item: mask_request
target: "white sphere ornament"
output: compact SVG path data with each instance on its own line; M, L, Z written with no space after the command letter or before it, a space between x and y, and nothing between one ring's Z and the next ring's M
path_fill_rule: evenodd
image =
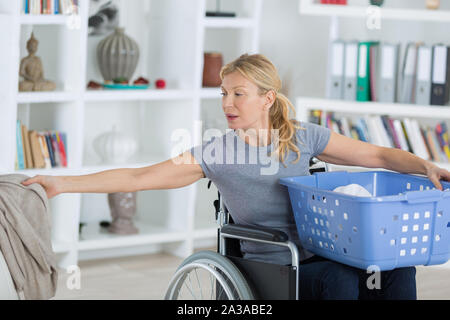
M134 156L137 150L137 144L136 140L129 136L116 130L114 125L112 131L106 132L100 135L94 139L93 144L95 150L102 160L103 162L116 164L125 163Z

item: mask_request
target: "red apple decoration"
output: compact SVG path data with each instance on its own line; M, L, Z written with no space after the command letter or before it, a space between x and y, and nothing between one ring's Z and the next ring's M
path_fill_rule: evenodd
M155 83L157 89L164 89L166 85L166 83L164 79L157 79Z

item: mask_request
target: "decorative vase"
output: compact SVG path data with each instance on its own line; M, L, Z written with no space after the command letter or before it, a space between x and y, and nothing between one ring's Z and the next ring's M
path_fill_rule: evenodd
M439 9L440 4L440 0L426 0L426 7L427 9L431 9L434 10Z
M103 162L117 164L124 163L132 157L133 157L137 150L137 141L127 135L116 131L115 127L114 125L112 131L106 132L100 135L94 139L93 143L94 149L101 158Z
M220 73L223 63L222 53L211 52L213 53L204 53L203 81L203 87L217 87L221 85Z
M111 213L112 221L108 229L109 232L119 234L135 234L140 231L135 227L133 222L133 218L136 212L136 192L129 192L127 193L119 192L117 193L112 193L108 194L108 204L110 208Z
M116 28L114 33L108 36L99 43L97 47L97 60L100 71L105 81L112 81L118 78L124 78L128 81L130 81L136 68L139 58L139 47L135 41L124 33L124 28Z

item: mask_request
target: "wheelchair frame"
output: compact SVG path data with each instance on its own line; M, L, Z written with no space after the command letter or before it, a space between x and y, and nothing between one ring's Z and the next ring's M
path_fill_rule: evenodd
M298 249L295 243L289 240L287 235L281 231L269 228L255 227L250 227L232 223L232 218L227 210L219 191L218 194L218 199L214 201L216 220L219 226L218 231L218 237L217 250L220 255L228 259L237 267L247 283L256 299L268 300L271 299L299 299L299 254ZM280 246L288 248L291 254L291 265L282 265L251 260L242 258L240 250L239 240L244 240ZM323 171L327 171L327 164L311 158L310 163L310 173ZM271 281L267 281L267 274L271 275ZM208 188L210 187L212 181L209 181Z

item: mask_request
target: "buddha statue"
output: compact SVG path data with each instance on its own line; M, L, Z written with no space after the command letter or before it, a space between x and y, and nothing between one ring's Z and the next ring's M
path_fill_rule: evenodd
M55 90L56 86L54 82L44 79L43 71L43 67L41 59L34 54L37 52L38 44L38 40L34 38L33 32L30 38L27 42L27 48L29 55L25 57L21 60L19 74L23 79L19 84L19 92L30 91L51 91Z

